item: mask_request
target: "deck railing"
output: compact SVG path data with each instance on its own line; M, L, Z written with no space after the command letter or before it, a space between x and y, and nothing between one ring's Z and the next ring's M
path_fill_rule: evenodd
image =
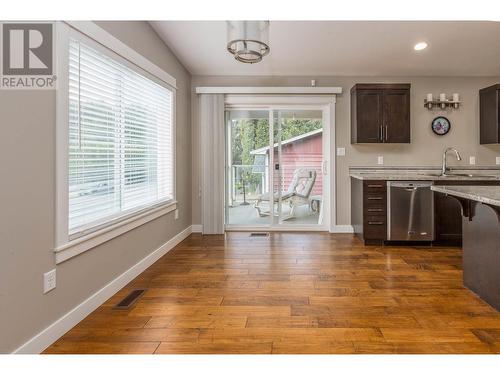
M259 195L264 194L269 192L269 173L268 166L264 165L250 165L234 164L227 167L228 194L229 206L253 203ZM307 168L317 170L316 186L316 193L322 190L322 186L321 165L280 165L281 171L281 179L279 180L278 174L275 174L275 191L280 187L282 191L287 189L295 170L301 168Z

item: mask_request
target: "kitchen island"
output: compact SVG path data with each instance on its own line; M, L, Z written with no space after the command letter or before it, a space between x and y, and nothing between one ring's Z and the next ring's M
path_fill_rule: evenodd
M457 200L462 208L463 256L463 275L464 285L500 312L500 186L452 186L432 186L431 189L437 193L444 194Z

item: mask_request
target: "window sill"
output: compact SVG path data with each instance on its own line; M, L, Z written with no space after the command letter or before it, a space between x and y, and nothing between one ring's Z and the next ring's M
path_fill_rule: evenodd
M173 201L159 207L156 207L152 209L134 216L105 228L99 230L89 234L70 241L58 247L54 250L57 265L99 245L127 232L135 228L166 214L173 211L177 208L177 202Z

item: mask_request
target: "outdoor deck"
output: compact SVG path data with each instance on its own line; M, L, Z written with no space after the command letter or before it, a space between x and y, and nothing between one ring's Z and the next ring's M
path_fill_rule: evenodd
M226 223L230 225L247 225L252 226L265 225L269 225L271 217L269 216L260 217L257 211L254 207L255 199L247 199L248 205L241 205L242 200L235 201L232 207L228 207L228 214ZM298 225L311 225L318 224L319 217L319 213L311 210L305 205L296 208L295 217L286 220L285 223L291 225L293 224ZM288 215L289 207L286 203L283 206L283 215Z

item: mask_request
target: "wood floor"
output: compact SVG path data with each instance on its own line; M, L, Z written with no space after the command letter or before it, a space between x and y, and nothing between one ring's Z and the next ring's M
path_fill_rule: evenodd
M230 233L225 236L192 235L180 244L46 350L46 353L500 353L500 314L462 286L461 249L452 248L366 247L352 235L313 233L271 234L270 238L251 238L248 233ZM117 310L112 307L135 288L149 288L142 298L129 310Z

